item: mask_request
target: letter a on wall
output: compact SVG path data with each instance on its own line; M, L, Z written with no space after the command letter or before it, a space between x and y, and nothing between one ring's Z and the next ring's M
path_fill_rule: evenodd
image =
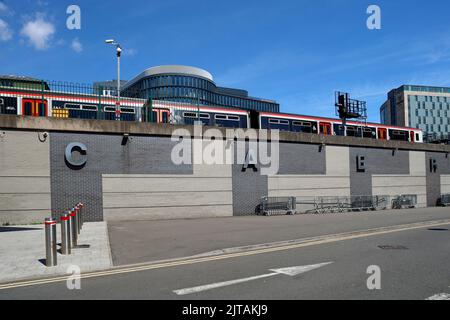
M246 156L244 165L243 166L242 172L246 172L248 168L252 168L254 172L258 172L257 165L257 158L254 151L251 149L250 148Z

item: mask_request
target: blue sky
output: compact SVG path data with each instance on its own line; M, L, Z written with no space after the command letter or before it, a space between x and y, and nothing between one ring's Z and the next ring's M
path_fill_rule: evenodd
M201 67L213 73L217 85L247 89L252 96L274 99L281 104L282 111L296 113L326 116L333 116L334 90L349 91L353 97L368 101L370 120L379 121L379 108L389 90L404 84L450 86L450 25L448 21L450 2L445 0L416 1L410 0L280 0L276 1L254 0L189 0L68 1L62 0L1 0L0 8L0 74L26 75L46 79L85 83L116 78L114 49L104 44L105 39L113 37L120 41L125 49L122 70L124 79L130 79L148 67L167 64L183 64ZM366 27L367 7L372 4L380 5L382 16L382 30L370 30ZM66 9L71 3L81 7L81 30L68 30Z

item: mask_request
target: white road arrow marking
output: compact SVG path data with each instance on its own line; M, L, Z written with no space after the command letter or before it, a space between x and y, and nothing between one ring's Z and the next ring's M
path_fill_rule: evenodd
M275 276L280 275L285 275L293 277L306 272L311 271L331 264L334 262L328 262L319 264L304 266L293 267L287 268L275 269L269 270L273 272L273 273L252 277L223 282L211 284L189 288L172 291L178 295L186 295L190 294L197 293L209 290L243 283L256 280Z

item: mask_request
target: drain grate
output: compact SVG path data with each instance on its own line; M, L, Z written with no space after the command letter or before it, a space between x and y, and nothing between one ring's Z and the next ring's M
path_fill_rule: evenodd
M382 245L377 247L381 248L379 249L386 250L410 250L407 247L399 245Z

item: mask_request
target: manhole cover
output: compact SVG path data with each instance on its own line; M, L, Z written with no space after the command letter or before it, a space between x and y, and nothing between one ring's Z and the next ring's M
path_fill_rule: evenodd
M398 245L381 245L383 246L378 246L380 249L385 250L408 250L408 248L404 246Z

